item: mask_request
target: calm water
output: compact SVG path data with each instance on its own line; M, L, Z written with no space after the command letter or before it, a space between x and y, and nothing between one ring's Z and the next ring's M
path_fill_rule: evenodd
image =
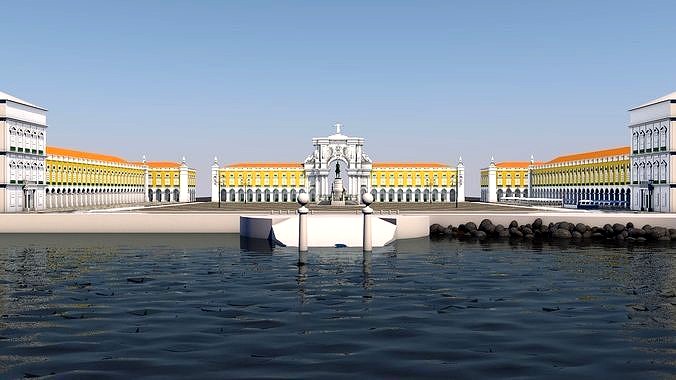
M487 245L449 241L410 240L376 251L365 260L360 251L352 249L312 250L307 267L295 267L297 255L292 248L241 250L238 236L0 236L0 378L15 378L36 376L118 378L146 377L229 378L471 378L539 377L556 378L667 378L676 374L676 250L672 245L647 248L608 247L536 247L503 243Z

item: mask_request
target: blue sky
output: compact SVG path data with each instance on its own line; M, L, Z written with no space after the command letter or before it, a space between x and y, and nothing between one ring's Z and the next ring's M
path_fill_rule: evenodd
M301 160L311 152L311 138L331 134L334 121L344 123L344 133L366 138L366 150L374 161L410 160L455 163L461 153L466 165L469 195L479 195L479 168L487 165L492 154L498 160L549 159L555 155L628 144L626 109L675 90L676 51L671 47L676 25L670 17L676 12L676 2L566 1L482 1L462 2L440 1L126 1L94 2L2 1L3 58L0 62L0 90L49 108L48 144L118 155L135 160L145 153L150 160L178 160L183 154L198 171L199 195L209 195L208 172L215 154L223 164L240 161Z

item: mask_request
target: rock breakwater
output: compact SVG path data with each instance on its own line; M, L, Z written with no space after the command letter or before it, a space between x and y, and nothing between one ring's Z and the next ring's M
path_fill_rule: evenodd
M430 237L441 237L445 236L458 239L466 239L471 238L480 240L493 239L553 240L610 240L639 243L651 241L676 241L676 229L669 229L664 227L647 225L639 227L630 222L625 224L616 223L599 226L592 226L582 223L575 224L564 221L554 223L544 224L541 218L537 218L531 223L519 225L518 221L511 221L510 225L495 224L489 219L482 220L478 227L474 222L469 222L455 226L450 225L445 227L439 224L430 225Z

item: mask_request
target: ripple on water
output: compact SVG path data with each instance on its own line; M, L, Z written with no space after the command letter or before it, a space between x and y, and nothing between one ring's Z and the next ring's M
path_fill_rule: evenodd
M0 295L7 301L0 304L0 377L48 376L114 378L145 377L280 377L479 378L530 377L667 377L676 371L673 272L675 257L672 246L641 250L600 246L534 247L496 243L481 245L464 242L415 240L376 250L365 265L361 252L353 249L326 249L308 254L308 266L295 267L296 253L289 247L262 254L239 249L239 239L227 236L174 236L25 238L9 238L0 256L4 271L0 281Z

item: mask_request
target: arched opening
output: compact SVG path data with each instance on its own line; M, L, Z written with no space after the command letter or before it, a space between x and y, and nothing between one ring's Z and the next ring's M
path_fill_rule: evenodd
M165 201L170 202L171 200L171 191L169 189L165 189L164 193L165 197Z
M455 202L456 198L456 193L455 189L451 189L449 192L450 200L451 202Z
M428 189L425 189L423 195L423 201L425 202L429 202L430 200L430 193Z
M226 189L221 189L220 194L220 201L224 202L227 201L227 193Z
M517 197L521 197L521 191L520 189L516 189L514 192L514 196Z
M508 188L506 191L506 195L507 197L511 197L513 196L513 192L512 192L511 188Z
M439 200L439 193L437 189L434 189L432 192L432 202L438 202Z
M627 189L625 193L626 201L625 199L626 205L625 207L629 208L631 204L631 192L628 190Z
M416 189L414 193L414 201L416 202L420 202L421 198L421 193L419 189Z
M156 198L157 202L161 202L162 200L162 191L159 189L157 189L156 192Z
M247 194L246 201L249 202L253 202L254 198L253 191L250 189L247 190Z
M390 189L388 192L388 201L391 202L395 202L395 193L394 189Z
M264 194L264 201L266 202L270 202L271 200L271 194L269 189L265 189Z
M295 189L292 189L290 192L290 202L296 202L296 200L297 194Z
M245 200L245 194L243 189L239 189L238 192L238 201L240 202L244 202Z
M381 189L380 192L380 202L385 202L387 201L386 197L387 195L385 190L383 189Z
M406 192L406 202L411 202L412 200L413 195L412 194L412 190L408 189Z
M448 194L446 189L442 189L441 194L441 202L446 202L448 198L447 199L447 194Z
M282 202L288 202L288 193L286 189L283 189L282 192Z
M503 190L502 189L498 189L497 192L497 200L499 201L503 198L504 194Z
M397 201L399 202L403 202L404 194L402 189L399 189L397 192Z
M234 189L230 189L229 194L229 201L231 202L235 202L236 200L236 194Z
M262 200L262 193L260 189L256 189L255 194L255 201L257 202L261 202Z
M273 192L273 202L278 202L280 201L279 196L279 192L276 188Z
M336 177L336 173L335 173L338 163L340 167L340 177L342 181L343 189L345 190L344 194L346 198L350 195L348 192L350 188L349 179L347 173L349 166L348 162L345 159L333 157L327 164L328 172L327 181L328 179L328 192L331 193L334 181ZM311 201L314 202L313 193L311 189L310 193ZM325 196L329 196L331 194L322 194Z

